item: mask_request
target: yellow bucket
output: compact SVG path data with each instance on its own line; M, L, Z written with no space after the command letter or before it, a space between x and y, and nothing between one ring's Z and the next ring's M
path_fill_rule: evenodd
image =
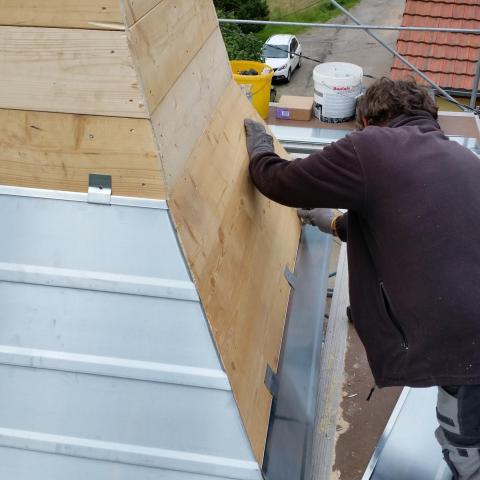
M234 60L230 62L234 79L251 102L262 118L267 119L269 114L270 91L273 74L273 69L267 65L259 62L251 61L246 61ZM244 75L238 73L251 69L257 71L259 75Z

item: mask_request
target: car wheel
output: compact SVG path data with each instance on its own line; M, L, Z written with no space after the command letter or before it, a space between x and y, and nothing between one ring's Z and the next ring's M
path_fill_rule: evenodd
M300 53L299 58L299 59L298 63L297 68L301 68L302 62L302 56Z
M287 80L287 83L290 82L292 73L290 67L287 74L286 82Z

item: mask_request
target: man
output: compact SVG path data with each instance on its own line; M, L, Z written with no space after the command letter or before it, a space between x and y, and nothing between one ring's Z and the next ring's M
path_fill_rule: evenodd
M299 211L303 219L347 241L350 281L350 297L352 320L367 352L368 359L378 387L403 386L422 387L439 386L437 413L440 424L436 436L455 479L480 480L480 251L480 160L470 151L447 138L437 123L437 108L426 90L412 81L392 81L384 77L371 86L360 100L357 109L357 123L360 130L303 159L287 161L274 154L272 140L261 124L250 120L245 121L251 178L258 189L267 197L283 205L313 209ZM349 209L345 216L333 218L330 210L324 207Z

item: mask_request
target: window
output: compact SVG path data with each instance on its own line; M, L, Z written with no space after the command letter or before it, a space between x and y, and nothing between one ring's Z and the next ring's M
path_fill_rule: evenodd
M272 46L274 45L265 44L262 50L262 56L265 58L287 58L288 56L288 45L278 45Z

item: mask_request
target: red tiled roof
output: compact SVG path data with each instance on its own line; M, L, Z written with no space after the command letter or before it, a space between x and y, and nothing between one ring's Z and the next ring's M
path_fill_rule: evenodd
M437 32L423 32L401 31L397 43L397 51L429 77L443 88L457 90L471 90L480 53L480 35L472 34ZM402 22L402 26L419 26L457 28L473 28L480 29L480 0L406 0L406 4ZM397 79L412 75L412 71L395 57L391 72L391 78ZM415 75L421 83L426 83Z

